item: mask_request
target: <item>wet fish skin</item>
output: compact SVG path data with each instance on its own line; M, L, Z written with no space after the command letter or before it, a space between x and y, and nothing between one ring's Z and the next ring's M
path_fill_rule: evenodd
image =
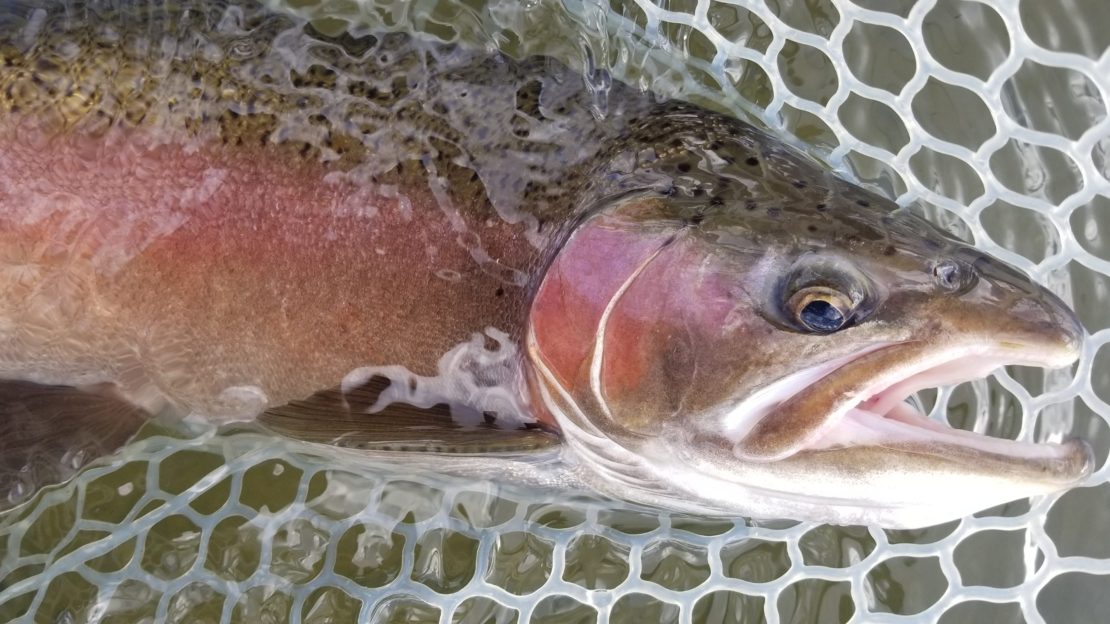
M518 61L391 36L356 33L333 37L253 5L93 3L5 5L0 22L0 101L7 112L0 134L0 246L7 254L0 291L1 376L55 384L115 382L129 399L152 409L163 403L216 418L243 417L339 384L353 368L396 366L402 380L430 385L419 399L545 422L561 431L578 478L600 490L653 503L702 511L911 526L957 517L985 505L1073 484L1090 472L1089 451L1081 444L1034 448L976 444L920 426L875 434L887 419L854 421L847 414L889 370L911 379L929 359L1061 365L1073 360L1082 329L1061 301L1023 277L885 200L840 180L757 129L685 103L660 103L619 83L609 92L604 117L576 73L542 58ZM853 300L851 323L831 334L801 327L787 302L810 286L836 290ZM447 352L465 355L451 375L473 374L474 352L453 350L496 327L518 348L455 386L436 386ZM947 479L958 475L965 486L956 497Z

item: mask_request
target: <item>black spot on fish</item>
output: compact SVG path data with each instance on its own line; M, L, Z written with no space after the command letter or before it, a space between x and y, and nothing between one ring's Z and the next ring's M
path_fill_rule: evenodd
M684 162L677 164L677 170L683 173L688 173L691 169L691 164Z
M701 224L705 219L705 215L700 213L696 213L689 218L689 223L695 226ZM713 199L718 199L717 197Z
M748 200L745 204L745 209L749 211L751 211L755 210L757 206L756 202L752 200Z
M896 248L892 245L889 245L884 248L882 254L888 256L894 256L897 252Z
M816 211L821 212L826 212L828 208L827 204L822 202L823 203L817 203L815 207Z
M717 207L721 206L725 203L722 198L718 196L715 196L710 199L710 205Z
M856 204L862 207L870 207L870 204L871 205L869 201L862 199L856 200Z
M818 231L818 227L815 225L810 224L807 228L807 230L811 233L815 233Z
M759 165L759 159L753 156L746 159L745 162L748 165L754 167Z
M502 297L505 293L504 288L500 287L498 287L495 292L495 296L500 297Z

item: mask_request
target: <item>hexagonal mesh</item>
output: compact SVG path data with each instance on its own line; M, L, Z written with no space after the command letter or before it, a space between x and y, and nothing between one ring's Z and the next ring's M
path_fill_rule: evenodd
M723 523L653 513L610 501L578 497L563 501L495 482L464 481L367 462L350 465L306 446L242 430L185 439L155 433L0 519L0 619L34 621L366 621L513 622L646 621L675 622L988 621L1102 621L1105 617L1110 551L1102 536L1110 524L1106 459L1110 430L1110 127L1106 112L1110 83L1110 13L1098 0L981 3L961 0L720 2L583 1L404 2L292 0L278 9L298 11L332 28L359 22L502 49L514 55L545 53L582 67L607 67L616 77L761 121L848 175L906 204L921 201L930 217L1031 274L1072 302L1091 333L1076 370L1050 373L1013 367L982 381L923 395L934 417L996 435L1043 440L1078 434L1094 442L1101 467L1087 487L1059 497L1018 502L940 527L914 532L787 523Z

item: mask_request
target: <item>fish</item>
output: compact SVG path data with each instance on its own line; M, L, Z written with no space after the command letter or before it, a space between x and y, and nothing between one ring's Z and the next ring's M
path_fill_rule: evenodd
M65 388L104 396L152 414L217 423L256 419L280 434L459 473L488 474L554 487L581 487L643 504L694 513L911 528L932 525L1015 499L1058 491L1083 482L1095 463L1087 442L1038 443L992 438L932 421L906 400L919 390L979 378L1004 365L1064 367L1076 361L1085 330L1064 302L1021 272L961 241L908 208L845 180L765 131L695 104L658 98L591 67L575 69L547 57L518 58L397 33L331 28L248 1L159 3L85 1L3 4L0 21L0 379L42 386L74 405ZM34 412L64 423L58 409Z

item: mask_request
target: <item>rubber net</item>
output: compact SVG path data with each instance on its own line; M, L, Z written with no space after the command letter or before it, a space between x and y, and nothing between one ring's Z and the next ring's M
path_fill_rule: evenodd
M0 518L0 620L59 622L351 621L442 622L904 622L1104 622L1110 586L1110 499L1105 462L1110 434L1110 127L1106 112L1110 83L1110 10L1100 0L1002 1L920 0L694 1L653 4L645 0L296 1L274 7L311 17L322 29L341 30L348 23L403 30L522 55L544 53L586 69L609 68L616 78L735 113L769 127L841 172L925 212L944 226L1033 275L1073 303L1089 331L1080 363L1071 370L1001 369L989 379L921 395L935 418L997 436L1052 440L1075 434L1093 441L1100 468L1085 487L1057 496L1006 505L920 532L793 523L716 522L653 513L598 498L560 499L498 483L467 481L366 463L351 467L321 451L243 429L183 437L152 427L129 446Z

